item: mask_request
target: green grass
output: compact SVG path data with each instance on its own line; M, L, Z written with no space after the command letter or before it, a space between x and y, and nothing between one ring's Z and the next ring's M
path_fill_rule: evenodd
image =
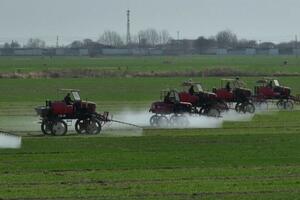
M145 57L127 57L101 57L97 58L77 57L55 57L51 58L47 57L0 57L0 72L30 72L46 70L50 70L71 69L78 68L82 69L87 68L92 69L107 70L107 69L111 70L148 71L182 71L199 70L215 68L231 68L243 71L254 72L272 73L281 72L300 72L299 68L300 66L300 59L293 56L167 56L159 57L161 56ZM286 59L288 62L288 66L281 66Z
M62 199L200 199L297 199L299 195L300 175L300 142L299 127L291 126L299 123L300 112L285 112L275 115L257 115L252 122L226 122L224 129L158 130L144 130L144 136L138 137L92 137L76 136L54 137L24 137L22 148L18 150L0 150L0 198L5 199L16 199L20 198L31 199L35 198Z

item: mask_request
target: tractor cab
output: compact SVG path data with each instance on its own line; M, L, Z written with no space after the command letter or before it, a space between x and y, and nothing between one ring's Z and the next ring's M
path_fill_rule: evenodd
M156 114L162 114L181 113L185 113L190 112L191 108L191 103L187 102L182 102L179 96L179 93L175 90L165 90L161 91L161 101L153 102L149 111Z
M161 91L161 99L164 103L168 103L175 104L180 102L180 99L177 91L175 90L165 90Z
M271 98L269 99L276 98L288 98L291 94L291 89L288 87L281 86L278 80L276 79L269 78L266 78L259 80L256 82L257 84L254 89L255 94L258 96L260 96L266 98Z
M217 95L218 99L226 101L246 101L246 99L251 97L251 90L247 88L246 89L246 84L238 78L234 79L221 79L221 87L218 89L214 89L213 92Z
M81 91L74 89L59 89L58 92L58 96L61 96L66 95L63 97L61 97L61 100L57 100L51 101L47 100L46 102L46 106L44 110L48 110L47 114L48 113L51 113L52 116L64 116L68 118L76 118L85 114L86 113L92 113L96 112L96 104L92 102L84 101L82 101L79 92ZM42 115L42 112L37 114Z
M199 83L193 82L189 80L190 81L183 82L182 87L183 85L183 91L179 93L180 100L184 102L189 102L193 104L194 105L200 105L208 103L209 101L213 101L216 99L216 95L213 93L205 91L204 90L201 84L202 83Z

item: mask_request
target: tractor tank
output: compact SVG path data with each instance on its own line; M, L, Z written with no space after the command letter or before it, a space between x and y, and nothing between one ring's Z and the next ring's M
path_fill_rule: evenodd
M96 112L96 104L93 102L85 101L81 101L81 107L82 109L86 109L89 113L93 113Z

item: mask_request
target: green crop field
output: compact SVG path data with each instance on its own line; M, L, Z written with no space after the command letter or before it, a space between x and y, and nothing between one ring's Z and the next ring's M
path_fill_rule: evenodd
M106 70L125 71L123 70L141 72L146 71L150 72L173 71L208 70L214 68L229 68L242 71L246 71L250 73L259 72L267 74L287 72L286 73L300 73L300 58L293 56L165 56L161 57L157 56L151 57L100 57L94 58L82 57L84 58L76 57L0 57L0 72L33 72L47 70L79 69L89 69ZM284 61L288 61L288 65L283 65Z
M271 115L256 115L252 122L227 122L223 129L160 130L144 130L141 137L90 137L76 136L54 137L24 137L22 148L18 150L0 150L1 155L0 160L0 195L2 199L156 199L298 199L300 192L299 188L300 180L300 148L299 122L300 112L283 112Z
M164 199L298 199L300 194L300 113L297 109L291 112L277 111L258 113L247 120L229 120L225 118L222 126L217 128L169 129L133 129L105 131L101 135L91 136L76 135L72 130L68 135L61 137L42 136L40 132L30 131L37 126L38 117L34 115L34 106L43 105L46 99L62 99L65 94L57 94L57 88L80 88L83 99L96 102L99 112L107 110L115 114L124 109L148 111L151 101L159 100L161 89L174 88L182 89L180 84L190 77L151 77L145 78L106 77L102 78L10 79L0 79L0 129L21 130L15 133L22 135L22 147L18 149L0 149L0 199L26 199L30 200L45 199ZM244 71L300 72L299 59L294 57L269 57L265 56L247 57L187 56L189 57L128 57L80 58L0 57L0 72L35 72L43 70L77 68L109 69L128 68L128 70L145 71L158 70L163 71L201 69L208 67L235 67ZM291 87L294 95L300 93L300 81L298 76L278 77L281 83ZM203 78L194 76L193 81L201 82L207 90L220 86L220 77ZM248 84L252 90L258 77L240 77ZM280 66L284 59L290 61L287 67Z

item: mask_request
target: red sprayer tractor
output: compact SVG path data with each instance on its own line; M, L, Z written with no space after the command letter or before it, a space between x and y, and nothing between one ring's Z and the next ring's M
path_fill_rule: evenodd
M150 125L156 127L161 127L166 126L172 124L180 125L180 124L184 126L188 125L188 121L184 115L192 112L192 104L187 102L181 102L177 91L175 90L164 90L162 91L161 92L161 101L153 102L149 111L150 112L154 114L150 119Z
M80 100L79 90L71 89L61 89L60 92L68 93L64 100L52 101L46 101L46 106L40 106L35 109L37 113L41 118L41 128L42 132L46 135L66 135L68 128L68 123L76 119L75 125L75 129L77 133L82 134L96 134L100 133L103 125L108 122L114 122L126 124L135 126L135 125L110 119L109 118L109 113L107 112L100 114L96 112L96 104L92 102Z
M254 97L253 95L254 100L258 105L262 104L266 104L267 106L268 102L270 102L275 101L278 108L279 109L292 110L294 105L294 103L293 102L297 100L294 96L291 95L291 89L288 87L282 86L280 85L278 80L270 78L265 78L260 80L259 79L256 83L258 84L254 87Z
M212 117L219 117L220 115L220 111L225 109L219 102L217 98L216 94L210 92L204 91L202 86L200 83L196 83L191 81L187 81L182 84L182 85L184 89L179 94L180 101L184 102L188 102L191 103L194 111L196 113Z
M250 89L246 88L245 89L245 84L237 78L235 79L221 79L221 88L218 89L214 88L213 91L217 96L219 102L227 103L228 107L230 107L235 104L235 105L234 109L238 112L249 113L254 113L255 111L255 107L251 100L252 96L252 93Z

